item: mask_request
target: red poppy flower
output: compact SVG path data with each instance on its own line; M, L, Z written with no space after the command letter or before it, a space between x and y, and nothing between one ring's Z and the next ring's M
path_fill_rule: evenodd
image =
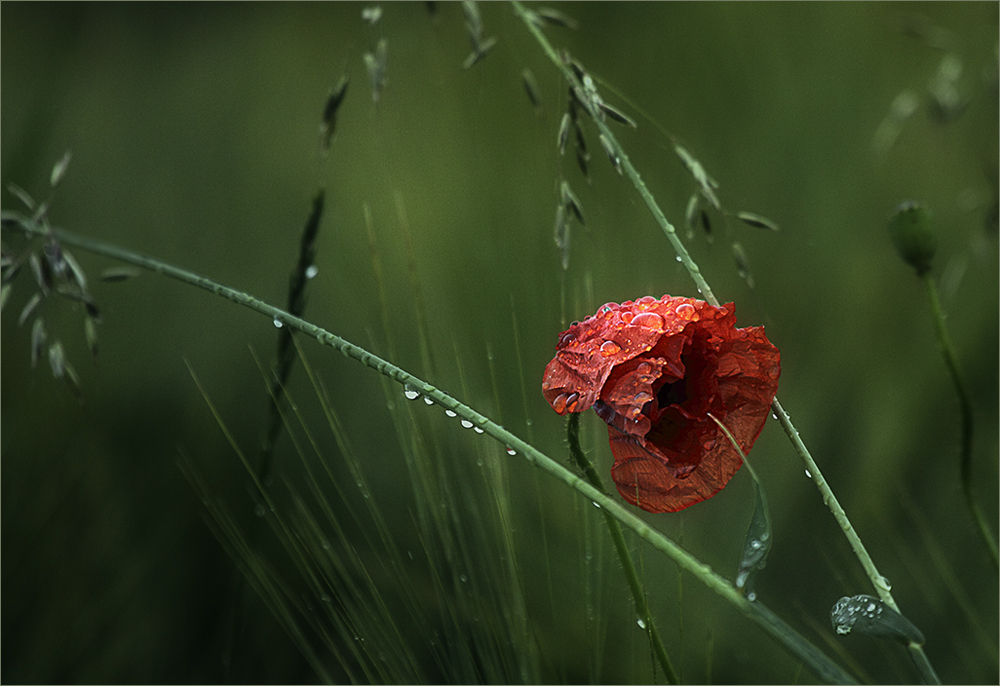
M762 430L777 389L780 366L780 352L767 340L762 327L737 329L733 302L719 307L691 298L664 296L660 301L648 295L633 302L604 304L595 315L574 324L560 335L555 358L546 366L542 387L545 398L559 414L582 412L592 407L608 425L611 449L615 460L611 474L620 493L627 501L649 512L676 512L715 495L741 467L741 457L709 414L723 422L746 454Z

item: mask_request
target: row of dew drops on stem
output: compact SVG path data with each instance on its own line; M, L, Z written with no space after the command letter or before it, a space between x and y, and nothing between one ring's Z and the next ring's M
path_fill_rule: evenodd
M422 398L425 404L432 407L436 402L429 397L421 393L410 384L404 384L403 394L406 399L411 401L415 401ZM478 434L484 434L486 430L467 419L461 417L460 422L461 426L466 429L472 429ZM450 409L445 409L446 416L450 418L458 418L457 413ZM516 450L508 446L506 449L507 454L513 456L517 454Z

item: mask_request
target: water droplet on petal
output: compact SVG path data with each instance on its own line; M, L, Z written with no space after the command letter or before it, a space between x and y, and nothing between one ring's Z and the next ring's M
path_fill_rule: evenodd
M646 392L639 392L633 396L633 402L638 405L643 405L653 399L653 394Z
M682 303L676 307L675 312L679 318L690 321L695 317L696 312L694 306L689 303Z
M577 408L578 402L580 398L579 394L575 393L571 393L566 399L566 410L570 412L575 412Z
M461 420L461 425L465 428L471 428L473 427L473 423L471 421L464 419Z
M767 371L770 378L775 379L779 378L780 372L780 368L776 367L773 367Z
M555 411L559 414L564 414L566 409L567 401L569 397L569 394L564 393L557 396L552 402L552 406Z
M664 322L662 317L654 312L644 312L635 316L631 323L634 326L638 326L655 330L656 331L662 331L664 328Z
M636 373L641 376L647 376L651 374L652 368L650 364L645 362L640 362L636 368Z
M688 478L693 472L697 468L697 464L691 464L680 467L676 469L674 474L675 478L680 480Z
M631 322L634 316L634 314L630 311L625 311L620 313L620 316L623 322L627 324Z
M606 357L614 355L621 351L621 347L613 341L607 340L602 343L600 350L601 354Z
M658 301L652 296L644 296L635 301L636 304L643 305L649 305Z

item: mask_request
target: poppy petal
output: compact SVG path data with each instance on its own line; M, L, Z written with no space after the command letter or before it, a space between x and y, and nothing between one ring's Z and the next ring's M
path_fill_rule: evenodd
M542 386L545 397L559 414L584 411L592 406L608 425L610 446L615 459L611 474L624 499L650 512L674 512L711 497L722 489L742 464L739 455L708 414L724 422L744 452L748 452L764 427L780 374L780 355L759 326L737 330L734 304L717 307L697 299L666 296L658 300L649 296L621 304L609 303L561 335L555 357L546 368Z

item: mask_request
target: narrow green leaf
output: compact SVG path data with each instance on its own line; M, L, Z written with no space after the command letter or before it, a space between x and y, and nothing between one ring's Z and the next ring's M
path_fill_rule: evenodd
M831 609L830 617L834 630L842 636L855 631L865 634L897 641L905 645L913 644L922 645L926 642L923 634L912 622L877 598L866 595L858 595L851 597L842 597Z

